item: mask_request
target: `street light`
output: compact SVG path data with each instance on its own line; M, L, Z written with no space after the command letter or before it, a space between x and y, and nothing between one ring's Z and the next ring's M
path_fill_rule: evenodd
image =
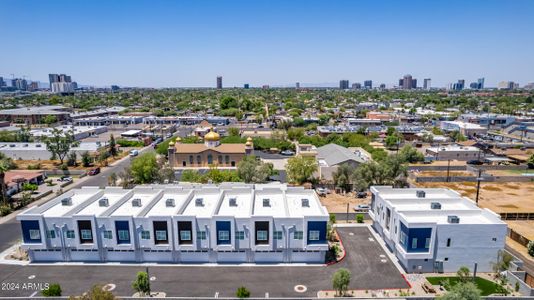
M480 168L479 167L478 172L477 183L476 200L476 204L478 207L479 195L480 187L480 183L483 179L484 180L481 175L482 175L482 169Z

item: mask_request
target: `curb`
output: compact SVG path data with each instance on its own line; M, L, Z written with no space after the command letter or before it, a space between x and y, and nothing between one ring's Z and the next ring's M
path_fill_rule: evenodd
M405 281L408 285L410 289L413 288L413 287L409 281L407 279L404 273L403 275L401 272L401 275Z
M338 263L342 261L345 257L347 252L343 244L341 237L338 233L337 230L335 231L338 238L341 246L342 246L343 250L343 254L341 258L339 260L331 262L325 264L325 266L330 266Z

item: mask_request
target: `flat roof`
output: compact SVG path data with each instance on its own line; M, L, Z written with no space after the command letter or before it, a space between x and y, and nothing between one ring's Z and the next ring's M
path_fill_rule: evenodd
M175 190L168 189L170 190L165 190L162 196L152 207L144 216L169 216L176 215L186 202L191 192L190 190L181 190L173 189ZM174 206L167 206L167 200L172 198Z
M97 189L81 189L75 191L70 197L66 195L60 196L57 198L57 202L52 206L42 212L42 215L46 217L60 217L64 215L95 195L101 191ZM71 205L63 205L61 200L66 198L71 198Z
M323 215L323 208L320 204L317 198L314 194L315 192L312 190L301 190L303 191L292 192L288 191L286 194L287 204L290 216L292 217L315 216L319 216Z
M252 203L253 201L251 190L247 191L237 192L239 191L232 191L226 192L219 208L217 215L227 216L242 217L249 217L251 214ZM235 199L235 205L231 205L231 199Z
M185 209L182 214L200 217L210 217L212 214L218 202L220 197L220 193L218 189L208 189L206 190L195 190L192 198ZM201 203L197 203L197 198L199 202L201 201Z
M112 216L136 216L152 201L158 196L158 193L149 190L145 191L134 190L134 192L132 196L111 213ZM133 201L139 198L141 202L141 206L133 206Z
M256 192L254 202L254 208L253 215L258 216L264 216L283 217L287 216L286 205L283 192L279 190L272 190L264 189L264 190ZM264 205L264 199L269 202Z
M83 209L76 213L76 215L90 215L99 216L111 207L131 191L119 189L105 189L103 195L99 197L94 201ZM104 198L108 199L108 206L100 206L99 201Z

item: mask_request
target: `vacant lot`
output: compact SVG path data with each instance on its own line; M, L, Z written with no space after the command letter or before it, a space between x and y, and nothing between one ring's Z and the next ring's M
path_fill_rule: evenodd
M484 208L488 208L497 213L512 212L534 212L534 182L502 183L486 183L482 182L481 185L479 200L479 205ZM463 196L467 197L474 201L476 194L476 182L444 183L446 182L435 182L431 183L416 183L416 185L422 187L445 188L449 188L458 192Z
M366 204L370 203L370 196L366 198L362 199L358 199L351 193L346 195L338 194L332 192L332 194L329 194L325 197L319 197L322 203L327 209L329 213L346 213L347 209L347 203L349 203L349 212L353 212L354 207L359 204Z

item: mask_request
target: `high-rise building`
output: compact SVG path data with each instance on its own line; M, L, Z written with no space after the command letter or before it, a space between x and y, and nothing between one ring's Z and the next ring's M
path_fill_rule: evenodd
M4 86L5 84L3 78L4 77L0 77L0 88Z
M404 84L404 79L402 78L400 79L399 80L398 87L401 88L403 88Z
M295 86L297 88L295 89L300 89L300 82L296 82Z
M464 89L465 87L465 80L461 79L456 82L458 83L453 84L453 90L460 91Z
M244 85L244 89L249 89L249 84L247 83L245 84Z
M470 89L478 89L478 84L477 82L474 82L470 83Z
M32 82L31 81L29 88L30 91L35 91L39 89L39 87L38 82L34 82L36 81Z
M485 78L479 78L477 81L477 89L484 89L484 84Z
M361 89L361 83L353 83L352 85L352 89L357 89L357 90Z
M77 84L76 82L72 82L71 76L64 74L49 74L49 78L50 88L53 93L73 93L76 88L77 90Z
M348 89L349 87L349 80L340 80L339 87L341 89Z
M222 81L222 76L217 76L216 83L217 81L217 89L222 89L223 86Z
M417 89L417 79L413 78L412 80L412 84L411 88L413 89Z
M13 79L12 84L14 88L18 90L22 90L24 91L28 90L28 85L26 80L24 79L16 78L18 79Z
M60 81L59 76L58 74L49 74L49 77L50 89L52 89L52 84L56 82L59 82Z
M364 88L367 89L372 89L372 80L368 80L364 81Z
M380 89L384 90L382 89L386 89L386 84L382 83L383 84L380 84L379 88L380 86Z
M431 88L431 79L429 78L425 78L424 81L423 89L428 90L432 89Z
M414 88L414 85L412 76L409 74L405 74L407 75L404 75L403 79L399 80L399 86L403 88L404 89L410 89ZM415 85L416 87L416 82Z
M529 83L525 85L524 88L525 89L530 90L534 90L534 83Z

